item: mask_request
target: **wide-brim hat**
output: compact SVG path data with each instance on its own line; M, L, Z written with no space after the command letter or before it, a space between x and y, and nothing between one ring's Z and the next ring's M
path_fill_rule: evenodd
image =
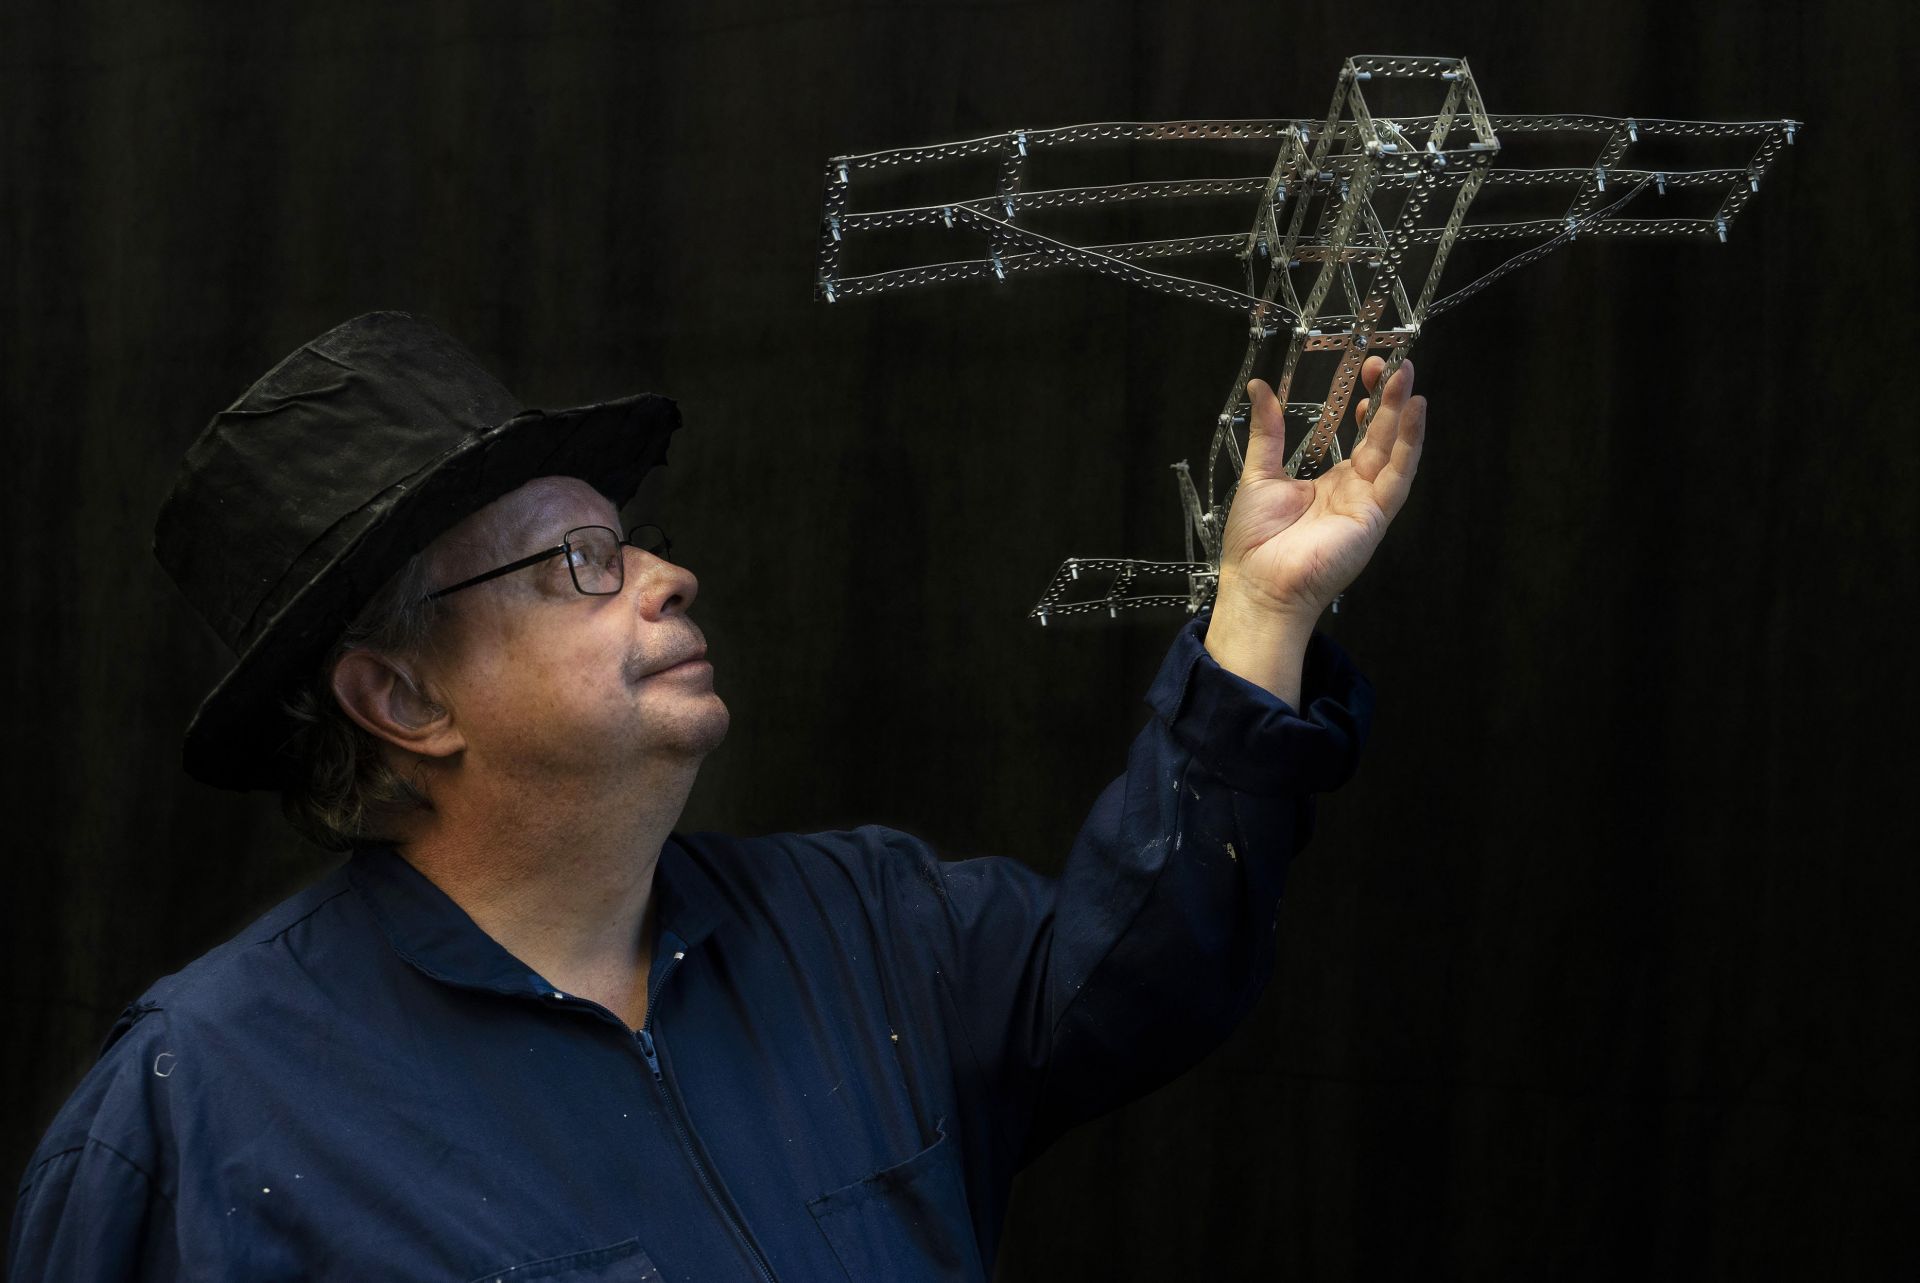
M662 462L680 416L672 400L647 393L561 410L525 409L463 346L425 320L395 311L357 316L300 347L213 420L189 450L155 524L155 555L197 610L236 653L236 662L201 704L185 734L185 770L203 782L230 789L279 788L295 764L287 748L296 727L284 705L291 692L310 681L347 624L408 559L462 519L538 476L561 475L584 479L617 505L626 504L649 469Z

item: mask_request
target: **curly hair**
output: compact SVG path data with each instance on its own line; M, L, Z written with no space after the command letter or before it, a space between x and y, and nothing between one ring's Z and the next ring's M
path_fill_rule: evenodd
M392 765L382 742L345 714L332 689L332 674L340 658L352 649L367 649L401 660L416 659L424 649L440 607L423 599L430 588L425 554L416 554L386 582L348 625L306 685L293 693L283 704L296 728L287 746L294 764L281 798L285 816L302 834L324 848L335 850L395 839L394 822L409 813L433 808L420 786Z

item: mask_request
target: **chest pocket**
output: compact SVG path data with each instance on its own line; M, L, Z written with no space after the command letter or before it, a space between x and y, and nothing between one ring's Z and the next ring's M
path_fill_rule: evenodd
M629 1239L605 1247L523 1263L479 1276L471 1283L526 1283L537 1280L541 1283L662 1283L662 1277L642 1248L638 1239Z
M985 1278L967 1202L957 1149L943 1129L934 1144L905 1161L810 1201L809 1210L851 1280L926 1279L978 1282Z

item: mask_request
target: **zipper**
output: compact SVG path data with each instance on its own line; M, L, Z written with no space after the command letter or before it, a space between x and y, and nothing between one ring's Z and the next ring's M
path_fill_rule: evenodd
M652 1028L657 1007L657 994L663 989L667 979L686 954L677 948L650 986L656 995L649 1000L646 1016L641 1027L635 1034L640 1050L665 1101L666 1111L672 1119L677 1136L713 1206L720 1209L725 1220L757 1269L764 1283L776 1283L770 1265L744 1225L720 1194L693 1144L689 1123L684 1116L675 1092L665 1081Z

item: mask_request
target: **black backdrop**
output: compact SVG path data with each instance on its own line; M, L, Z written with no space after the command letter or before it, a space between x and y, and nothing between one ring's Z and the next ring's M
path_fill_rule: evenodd
M1070 1138L1021 1178L1001 1278L1698 1278L1915 1276L1916 873L1897 815L1912 779L1915 456L1905 321L1913 291L1915 182L1899 69L1914 57L1902 8L1752 0L1680 10L1646 0L1561 7L1026 3L308 3L70 2L8 7L1 54L8 623L5 1166L15 1172L121 1004L326 866L282 828L273 801L202 790L177 772L177 732L225 658L149 558L149 528L174 462L208 416L298 342L363 309L417 309L468 341L529 403L557 405L647 388L677 395L689 421L651 503L696 571L733 736L704 770L686 824L744 831L886 820L961 854L1007 852L1051 868L1144 714L1138 701L1175 621L1037 630L1021 614L1063 554L1170 554L1179 524L1167 462L1198 454L1242 341L1230 316L1072 273L839 304L812 302L810 276L825 156L1076 121L1317 114L1349 52L1466 54L1492 109L1809 122L1726 245L1595 241L1556 254L1437 323L1416 354L1433 428L1416 497L1332 628L1381 689L1376 739L1291 878L1277 981L1240 1033L1183 1081Z

